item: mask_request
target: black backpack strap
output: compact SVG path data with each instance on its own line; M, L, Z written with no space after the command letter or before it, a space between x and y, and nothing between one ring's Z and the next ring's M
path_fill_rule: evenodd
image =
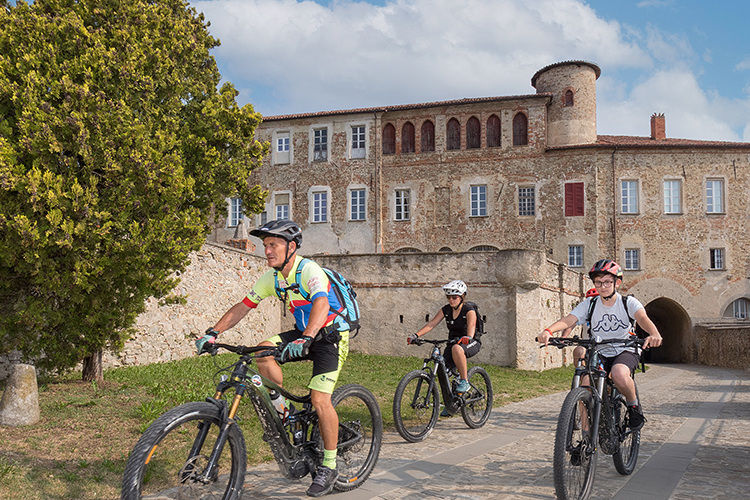
M595 296L591 298L591 299L586 319L587 327L591 328L590 327L591 319L598 297L599 296Z

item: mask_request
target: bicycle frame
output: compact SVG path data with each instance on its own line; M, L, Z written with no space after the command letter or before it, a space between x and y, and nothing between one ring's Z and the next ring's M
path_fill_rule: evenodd
M439 340L435 341L424 339L420 339L419 341L433 344L430 357L424 359L422 369L430 372L430 384L433 384L436 379L438 380L441 392L442 400L445 407L450 413L455 413L460 410L461 400L453 394L449 373L446 364L444 356L441 354L439 346L442 343L447 343L447 340ZM429 368L431 362L433 366Z
M314 463L313 456L319 452L313 449L317 444L306 439L310 429L317 421L317 415L311 404L310 395L300 397L290 393L270 380L264 377L251 367L252 359L273 355L277 350L267 347L244 348L241 359L235 364L230 377L223 376L218 385L214 396L206 400L221 407L221 430L210 456L204 474L204 479L208 479L213 472L225 445L230 426L234 421L241 400L247 394L251 401L273 453L283 472L289 477L300 478L307 474ZM303 404L303 409L287 418L287 424L293 436L291 441L284 423L272 403L269 389L275 390L292 401ZM202 424L190 453L190 458L199 455L209 427ZM227 409L227 401L221 398L231 387L235 392L231 404ZM216 344L216 346L231 350L232 345ZM249 379L250 392L246 383Z
M571 339L552 339L551 345L556 345L561 348L567 345L580 345L586 348L586 356L580 360L575 370L572 387L581 387L581 377L588 376L588 384L582 386L591 391L594 402L590 445L596 447L600 440L600 431L604 424L610 437L607 444L602 446L608 454L613 453L612 439L616 438L621 442L631 431L627 430L625 435L619 436L611 434L615 430L614 421L614 416L611 411L609 402L614 401L619 392L600 362L599 351L605 346L613 344L631 345L638 346L641 342L637 339L616 339L604 340L597 338L585 340L575 337ZM596 449L591 449L586 452L593 453Z

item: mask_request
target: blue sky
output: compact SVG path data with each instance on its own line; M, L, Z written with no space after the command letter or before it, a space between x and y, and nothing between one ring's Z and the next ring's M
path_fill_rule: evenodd
M223 43L213 52L224 79L233 82L240 92L239 103L251 103L263 116L367 107L478 97L534 94L530 79L536 71L549 64L567 60L586 60L598 64L603 72L597 83L598 134L647 136L652 113L665 113L667 137L750 142L750 32L745 25L750 17L750 2L688 0L394 0L364 1L342 0L205 0L191 3L211 23L210 32Z

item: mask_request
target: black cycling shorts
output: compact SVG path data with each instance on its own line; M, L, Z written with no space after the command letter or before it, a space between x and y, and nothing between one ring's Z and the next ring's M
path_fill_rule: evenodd
M600 356L600 360L606 372L610 373L611 369L614 364L625 364L630 370L631 376L633 376L640 362L640 356L632 351L624 351L617 356L611 357Z
M481 347L481 342L476 340L472 340L469 344L458 344L463 350L467 359L472 357L478 353ZM447 344L443 354L446 364L446 366L450 369L455 367L455 364L453 360L452 349L453 345L456 345L456 342L452 341Z

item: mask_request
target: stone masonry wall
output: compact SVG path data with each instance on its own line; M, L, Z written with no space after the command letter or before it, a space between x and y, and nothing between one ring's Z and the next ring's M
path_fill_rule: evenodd
M147 304L147 310L137 318L136 327L139 333L127 342L123 351L119 356L109 353L104 356L104 366L138 365L175 360L195 355L195 338L216 322L230 307L243 299L259 276L268 270L265 260L246 252L225 246L208 243L191 256L191 263L180 277L181 281L173 293L187 299L186 305L175 305L159 306L157 299L150 299ZM273 333L278 332L280 327L280 301L267 300L262 302L257 310L253 311L235 327L222 335L221 340L228 343L234 342L252 345Z
M581 275L546 259L542 252L527 250L506 250L498 252L399 254L383 254L348 256L334 255L315 257L316 261L340 272L355 285L362 311L362 330L350 344L352 350L369 354L404 356L424 356L428 354L426 347L407 346L405 339L408 335L417 331L446 303L440 286L454 279L463 279L468 285L467 299L477 303L481 314L486 318L482 350L473 360L477 362L537 370L561 365L563 352L556 349L540 350L533 339L545 327L568 312L571 305L580 300L582 289ZM428 336L432 338L447 338L447 331L442 321Z
M695 335L697 342L698 358L701 364L747 370L750 366L750 326L716 327L697 325L695 329Z

